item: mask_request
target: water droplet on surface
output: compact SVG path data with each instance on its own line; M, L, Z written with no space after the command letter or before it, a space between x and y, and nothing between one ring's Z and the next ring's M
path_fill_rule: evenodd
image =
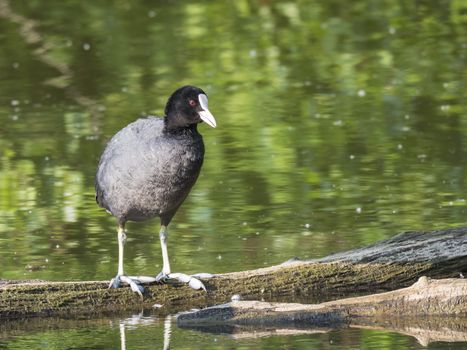
M12 105L10 106L18 106L20 104L19 100L12 100L10 104Z
M90 50L91 49L91 45L88 43L84 43L83 45L83 49L86 51Z
M148 17L153 18L156 16L156 12L154 10L150 10L148 13Z
M366 95L366 91L362 89L361 88L358 92L358 96L360 97L364 97Z
M362 208L361 207L357 207L355 211L356 211L356 213L360 214L362 212Z

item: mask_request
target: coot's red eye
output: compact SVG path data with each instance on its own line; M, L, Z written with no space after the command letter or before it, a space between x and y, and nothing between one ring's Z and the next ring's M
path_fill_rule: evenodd
M191 99L189 101L190 106L195 107L196 105L196 101Z

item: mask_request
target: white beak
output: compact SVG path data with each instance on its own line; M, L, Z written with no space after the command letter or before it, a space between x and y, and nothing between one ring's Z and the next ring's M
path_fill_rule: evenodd
M199 94L198 98L201 106L202 110L198 112L200 118L210 126L214 128L217 126L216 121L214 117L211 113L208 108L208 99L206 95L204 94Z

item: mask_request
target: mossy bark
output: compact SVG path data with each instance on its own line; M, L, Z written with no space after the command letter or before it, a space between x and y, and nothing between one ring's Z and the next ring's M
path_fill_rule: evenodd
M404 233L391 239L371 246L315 261L295 261L267 268L218 275L211 279L204 281L208 291L195 291L184 285L176 284L148 286L144 299L140 298L128 288L114 289L107 289L108 281L64 282L42 282L29 281L16 283L11 281L0 281L0 317L63 316L102 313L139 309L151 307L155 304L162 304L161 314L192 308L208 306L229 301L232 295L239 294L246 298L259 298L267 300L304 300L308 301L329 300L338 297L395 289L408 286L424 275L439 278L458 277L460 273L467 271L467 228L440 231Z

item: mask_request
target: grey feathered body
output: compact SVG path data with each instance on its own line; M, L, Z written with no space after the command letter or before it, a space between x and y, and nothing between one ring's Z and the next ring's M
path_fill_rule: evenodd
M139 119L124 128L114 135L107 145L100 159L96 177L96 200L100 206L108 210L122 223L129 221L140 221L159 216L163 225L168 225L173 216L188 194L198 177L204 159L204 147L202 136L196 131L196 126L170 133L164 129L164 120L160 118L149 117L144 119Z

